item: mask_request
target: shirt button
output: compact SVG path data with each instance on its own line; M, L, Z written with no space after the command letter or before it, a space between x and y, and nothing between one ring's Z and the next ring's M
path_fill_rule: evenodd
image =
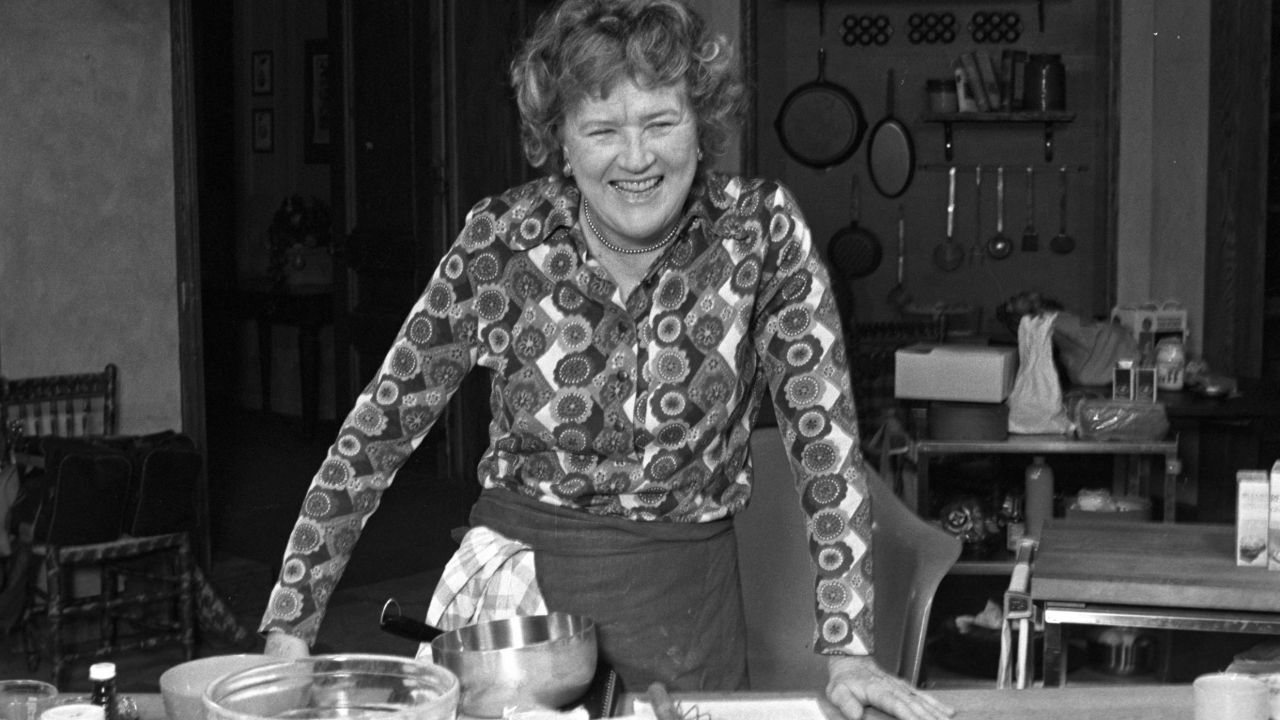
M624 431L626 426L624 422L620 420L614 422L613 427L616 431L620 432Z
M624 370L618 372L616 376L618 380L624 383L629 382L630 376L628 372Z

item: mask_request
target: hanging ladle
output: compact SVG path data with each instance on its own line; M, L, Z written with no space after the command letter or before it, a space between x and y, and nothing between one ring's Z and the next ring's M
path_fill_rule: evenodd
M956 183L956 167L952 166L949 170L949 183L946 222L946 237L945 241L936 246L933 254L935 263L941 270L949 272L956 270L962 264L965 254L964 248L954 240L954 226Z
M1004 166L997 166L997 215L996 234L989 239L987 246L987 254L994 259L1004 259L1009 257L1013 249L1012 240L1004 234Z
M1074 250L1075 240L1067 232L1067 211L1068 205L1067 201L1068 169L1065 165L1060 168L1060 219L1059 232L1050 242L1051 250L1059 254L1069 254Z

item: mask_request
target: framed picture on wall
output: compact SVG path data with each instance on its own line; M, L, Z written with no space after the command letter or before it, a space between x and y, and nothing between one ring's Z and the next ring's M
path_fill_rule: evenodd
M252 94L256 96L264 96L271 95L273 91L273 60L271 51L258 51L251 54L251 86Z
M304 158L306 163L325 163L329 161L331 144L330 76L331 58L327 40L310 40L305 43L304 84Z
M268 108L256 108L252 110L251 141L253 151L259 153L269 153L274 151L274 125L273 110Z

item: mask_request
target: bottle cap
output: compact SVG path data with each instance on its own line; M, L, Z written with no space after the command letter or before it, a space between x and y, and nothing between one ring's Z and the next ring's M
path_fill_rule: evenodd
M116 668L114 663L110 662L104 662L102 663L96 663L90 666L89 674L92 681L97 681L114 679L116 675Z

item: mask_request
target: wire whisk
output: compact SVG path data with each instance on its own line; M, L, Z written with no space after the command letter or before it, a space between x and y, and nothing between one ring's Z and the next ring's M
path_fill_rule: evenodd
M697 704L690 704L686 707L684 703L676 702L675 704L678 712L683 720L713 720L710 714L700 709Z

